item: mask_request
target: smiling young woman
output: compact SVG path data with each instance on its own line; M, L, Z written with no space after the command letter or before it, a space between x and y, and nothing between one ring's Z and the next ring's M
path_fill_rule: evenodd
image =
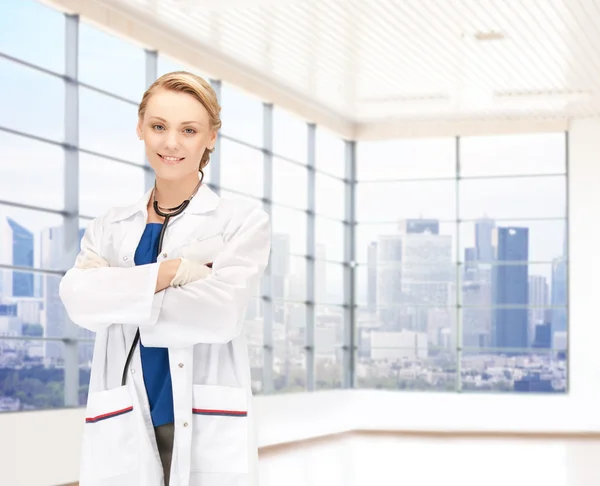
M249 365L243 329L246 307L257 288L270 254L270 227L268 217L259 205L240 199L222 199L202 182L221 125L220 109L215 92L205 80L186 71L163 75L145 92L139 107L137 133L145 145L148 161L155 174L155 185L135 205L113 208L90 224L83 238L77 260L61 281L60 296L72 321L96 334L82 451L81 485L108 486L139 484L146 486L257 486L257 451L253 420Z

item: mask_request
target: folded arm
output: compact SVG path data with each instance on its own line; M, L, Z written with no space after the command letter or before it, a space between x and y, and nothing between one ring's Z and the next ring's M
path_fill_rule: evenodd
M68 271L61 280L59 288L59 295L71 320L80 326L96 332L116 323L138 326L155 324L157 320L163 293L155 294L162 285L167 286L175 273L175 261L158 263L127 268L115 267L108 267L100 252L102 233L102 219L97 217L87 228L81 242L81 250L77 257L73 268Z
M141 326L140 331L142 341L146 346L167 347L183 347L200 343L227 343L240 334L247 305L258 285L268 262L270 250L270 227L267 214L261 208L243 208L233 217L224 234L225 245L212 264L212 271L203 278L179 287L170 287L165 290L156 324L152 326Z

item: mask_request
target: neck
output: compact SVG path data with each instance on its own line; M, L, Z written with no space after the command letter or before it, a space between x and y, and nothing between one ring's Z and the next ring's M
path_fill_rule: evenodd
M199 177L195 174L184 179L174 180L167 180L156 178L155 199L163 209L164 208L176 207L191 196L199 182Z

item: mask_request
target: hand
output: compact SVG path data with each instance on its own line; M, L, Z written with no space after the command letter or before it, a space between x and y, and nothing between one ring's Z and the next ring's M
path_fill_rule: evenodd
M181 262L174 277L170 282L170 286L175 287L184 285L191 282L199 280L208 276L211 272L212 263L208 263L206 264L193 261L186 258L180 258Z
M87 269L96 268L107 267L109 266L108 262L97 254L89 254L81 261L75 263L75 268L82 269Z

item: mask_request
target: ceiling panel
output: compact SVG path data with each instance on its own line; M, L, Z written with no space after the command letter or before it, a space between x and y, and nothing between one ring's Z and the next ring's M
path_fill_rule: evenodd
M543 119L598 116L600 111L600 0L455 0L441 1L419 0L317 0L298 1L246 0L194 1L186 0L97 0L141 21L152 22L199 50L210 48L237 69L255 72L267 82L275 82L303 101L308 99L355 124L418 120L473 120L530 117ZM203 72L210 72L210 66L200 66Z

